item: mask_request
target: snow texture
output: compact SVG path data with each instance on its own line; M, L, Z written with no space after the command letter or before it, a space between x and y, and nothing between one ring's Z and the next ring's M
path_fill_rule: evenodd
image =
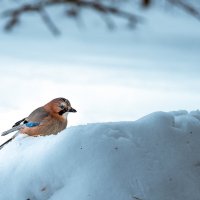
M69 128L57 135L41 137L31 137L19 136L0 151L0 200L62 200L66 199L71 200L189 200L200 200L200 181L199 177L200 171L200 111L194 111L189 113L186 111L177 111L175 112L156 112L148 115L136 121L124 122L100 123L75 126Z

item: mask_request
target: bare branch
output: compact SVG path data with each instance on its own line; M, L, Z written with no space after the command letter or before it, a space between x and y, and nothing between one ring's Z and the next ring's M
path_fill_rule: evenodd
M139 22L140 21L140 17L110 5L106 5L98 1L76 0L41 0L42 1L36 3L30 4L25 4L21 6L18 8L11 9L4 12L4 16L8 17L9 19L5 26L5 30L10 30L17 25L17 24L20 20L20 17L24 14L28 12L35 12L40 14L43 20L52 33L56 35L60 33L60 32L56 26L50 18L50 16L46 13L44 9L50 6L61 5L67 5L71 4L81 8L88 8L93 10L103 15L104 15L104 19L109 28L113 28L114 24L108 16L109 15L117 16L126 20L131 24L135 24ZM69 13L75 16L78 13Z
M107 1L95 0L39 0L34 3L25 3L18 7L5 11L3 15L9 19L5 25L5 30L10 30L18 24L19 24L21 16L25 14L25 13L29 13L34 12L40 15L42 19L45 24L53 34L58 35L60 32L56 25L56 23L52 21L49 14L45 10L49 7L53 6L62 5L66 6L69 5L74 7L66 12L66 16L71 17L77 19L82 8L83 9L90 9L101 15L106 24L107 24L108 28L112 29L116 26L113 20L112 21L112 16L122 18L127 21L130 27L135 27L135 25L142 21L142 18L136 15L131 12L127 12L124 8L120 7L118 3L112 4L104 3ZM200 21L200 11L196 7L189 3L184 0L164 0L171 4L179 7L183 10L196 18ZM148 8L153 4L154 0L140 0L142 6Z
M6 31L9 31L15 26L19 23L19 19L15 16L13 16L13 17L9 19L4 28Z
M199 21L200 19L200 11L198 10L192 5L188 3L183 0L168 0L170 3L180 7L181 8L191 15L198 19Z
M54 35L59 35L60 33L59 29L58 29L51 19L47 13L44 9L41 9L40 12L40 14L43 20L46 25Z
M113 20L107 15L101 14L103 15L101 15L103 19L107 25L107 27L111 30L113 30L116 26Z
M9 31L15 26L19 23L20 19L20 15L21 17L22 13L31 12L36 12L40 11L41 7L40 4L32 5L27 5L29 4L19 7L21 8L16 9L8 10L3 13L3 17L4 16L9 18L4 28L5 28L5 30Z

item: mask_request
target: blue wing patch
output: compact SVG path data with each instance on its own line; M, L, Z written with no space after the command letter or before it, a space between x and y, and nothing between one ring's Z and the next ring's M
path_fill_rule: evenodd
M25 124L26 126L30 128L30 127L34 127L39 125L41 123L37 122L29 122Z

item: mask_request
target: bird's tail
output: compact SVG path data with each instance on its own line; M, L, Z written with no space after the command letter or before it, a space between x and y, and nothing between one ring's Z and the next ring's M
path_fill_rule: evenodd
M8 130L1 133L1 136L4 136L12 132L17 131L18 131L17 133L12 136L12 137L2 144L0 145L0 149L1 149L7 144L13 140L19 133L20 132L18 130L24 126L23 124L21 125L19 125L12 128Z
M25 126L30 128L33 127L40 125L40 123L38 122L28 122L24 124L17 125L10 129L1 133L1 136L4 136L12 132L17 131L18 131L18 132L14 134L11 138L2 144L0 145L0 149L2 149L6 144L10 142L20 133L19 131L22 127L26 127Z
M2 144L0 146L0 150L7 144L13 140L19 133L18 131L16 134L15 134L8 140Z
M8 130L1 133L1 136L4 136L10 133L18 130L24 126L24 124L23 124L16 126Z

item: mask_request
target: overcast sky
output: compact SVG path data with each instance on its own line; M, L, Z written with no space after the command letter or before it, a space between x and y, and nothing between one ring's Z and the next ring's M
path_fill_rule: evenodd
M0 105L0 116L1 122L0 131L7 129L17 121L26 116L34 109L46 103L52 99L61 96L69 99L72 105L78 112L69 116L69 125L74 125L94 122L135 120L154 111L188 110L189 111L199 109L200 105L200 81L199 77L200 71L200 22L187 15L177 11L172 12L160 10L153 10L145 13L146 19L144 23L138 26L136 30L130 31L121 27L114 31L109 31L98 17L91 19L90 24L85 20L84 25L80 27L72 21L61 18L59 26L63 32L61 36L54 38L37 16L30 16L24 19L20 26L15 28L13 32L6 34L1 30L0 35L0 90L1 94Z

